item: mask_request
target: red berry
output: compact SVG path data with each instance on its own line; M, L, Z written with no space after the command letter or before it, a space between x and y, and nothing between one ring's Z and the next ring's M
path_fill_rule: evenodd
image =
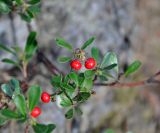
M31 115L32 117L37 118L41 113L41 109L38 107L36 107L32 110Z
M96 62L94 58L88 58L85 62L85 68L88 69L92 69L96 66Z
M80 70L82 66L81 62L80 61L76 59L76 60L71 61L70 65L72 69L76 70Z
M43 92L41 96L41 100L45 103L49 103L50 101L50 96L47 92Z

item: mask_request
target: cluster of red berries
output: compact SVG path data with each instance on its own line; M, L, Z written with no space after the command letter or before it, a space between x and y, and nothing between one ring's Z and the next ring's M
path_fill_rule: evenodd
M50 95L46 92L44 92L41 94L41 98L42 102L47 103L49 103L51 98L50 99ZM41 113L42 112L40 108L36 106L32 111L31 114L32 117L37 118Z
M81 69L82 67L82 62L81 64L80 60L76 59L74 60L72 60L70 64L71 68L77 71ZM96 62L94 58L88 58L85 62L85 68L88 69L92 69L96 66Z
M92 69L96 66L96 62L94 58L88 58L85 62L85 68L88 69ZM80 60L76 59L74 60L72 60L70 64L71 68L75 70L80 70L82 67L82 62L81 64ZM44 92L41 94L41 98L42 102L47 103L49 103L51 98L49 94L47 92ZM36 106L32 111L31 114L32 117L37 118L41 113L42 112L40 108Z

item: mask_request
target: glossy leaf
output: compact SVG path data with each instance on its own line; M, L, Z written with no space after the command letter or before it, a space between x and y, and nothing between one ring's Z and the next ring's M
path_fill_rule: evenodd
M57 38L56 40L56 44L61 47L65 48L71 51L73 50L73 47L67 42L63 39L61 38Z
M91 52L92 57L97 61L95 62L99 62L99 49L95 47L92 47Z
M87 100L90 96L90 93L88 92L80 92L78 95L73 98L73 100L79 102L83 102Z
M66 119L71 119L73 116L73 112L74 112L73 108L72 108L68 110L65 114Z
M60 84L62 80L62 76L60 75L56 75L58 76L53 76L51 80L51 84L55 87L60 87Z
M33 129L35 133L52 133L52 132L56 127L56 125L52 124L50 124L46 125L37 123L36 125L33 125Z
M72 104L71 100L67 97L65 96L67 95L61 94L60 97L60 105L63 107L68 107L72 105Z
M69 77L78 87L79 81L78 80L78 76L75 72L71 72L69 75Z
M1 1L0 2L0 12L3 13L9 13L11 11L7 4L5 2Z
M116 54L112 52L108 52L108 54L107 52L103 58L102 62L100 66L102 69L110 65L114 64L118 64L118 60ZM118 76L118 65L113 68L113 69Z
M13 80L12 78L9 82L9 85L12 90L14 90L15 95L17 95L21 93L21 90L19 81L13 78Z
M63 88L66 93L70 96L72 95L75 90L75 88L74 88L70 85L66 83L63 82L60 84L62 88L61 89Z
M95 39L95 37L92 37L86 41L82 46L81 49L83 50L87 48L88 46L92 44Z
M107 66L101 69L104 70L110 70L116 67L118 65L116 64L112 64L108 66Z
M2 84L1 86L1 90L7 95L11 97L12 97L13 93L13 91L8 84Z
M92 78L95 74L96 73L92 70L87 70L84 72L85 78Z
M140 65L141 67L141 62L137 60L138 61L134 61L131 65L129 65L125 73L126 78L129 74L134 73L138 68L139 70Z
M63 63L65 63L71 61L72 58L70 57L59 57L58 60L58 62Z
M38 46L37 44L36 37L36 32L30 32L29 36L28 36L25 48L26 58L28 61L31 57L32 59L32 57L36 51Z
M0 113L7 118L11 119L15 119L19 118L19 115L15 112L9 109L2 109L1 111L0 109Z
M22 95L20 94L16 96L15 95L14 99L13 99L16 106L16 107L20 113L24 116L26 116L27 112L26 108L26 104L25 97Z
M40 87L36 85L34 85L30 87L28 93L28 99L29 105L29 109L31 112L38 103L41 95L41 91L42 91Z
M84 88L85 88L89 91L92 89L93 85L93 80L90 78L85 78L83 82L81 87Z

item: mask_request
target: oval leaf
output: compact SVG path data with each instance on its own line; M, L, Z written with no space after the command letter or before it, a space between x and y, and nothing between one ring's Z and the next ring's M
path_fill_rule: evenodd
M1 90L7 95L11 97L12 97L13 93L13 91L8 84L2 84L1 86Z
M32 86L29 88L28 95L29 105L29 109L31 112L38 103L40 98L41 92L41 88L40 87L35 85L36 86Z
M98 62L99 62L99 49L95 47L94 46L91 50L91 54L94 59Z
M37 133L52 133L52 131L57 127L53 124L50 124L46 125L37 123L36 125L33 125L34 132Z
M78 80L78 76L75 72L71 72L69 75L69 77L78 87L79 81Z
M65 117L68 119L71 119L73 116L73 109L72 108L70 109L65 113Z
M24 116L26 116L27 112L26 107L26 102L24 96L20 94L20 95L15 96L14 99L13 99L16 106L19 112Z
M104 55L106 56L104 56L101 64L100 67L102 69L113 64L118 64L118 60L116 54L112 52L109 52ZM118 65L114 67L113 69L115 72L117 76L118 74Z
M93 42L95 39L95 37L92 37L86 41L81 48L83 50L93 43Z
M12 111L9 109L2 109L0 112L1 114L7 118L12 119L17 119L19 116L16 112Z
M61 47L65 48L71 51L73 50L73 47L67 42L63 39L61 38L57 38L56 40L56 44Z
M141 62L137 60L138 61L134 61L131 65L130 64L125 73L126 78L129 74L130 74L134 72L141 66Z
M70 57L59 57L58 60L58 62L63 63L65 63L71 61L72 58Z
M30 32L29 36L28 36L25 48L26 60L30 60L31 57L32 59L32 57L36 51L38 46L37 44L36 37L36 32Z

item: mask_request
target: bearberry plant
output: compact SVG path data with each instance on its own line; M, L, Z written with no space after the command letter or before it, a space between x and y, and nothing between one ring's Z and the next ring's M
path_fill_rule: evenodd
M59 63L67 63L70 73L61 73L59 70L58 73L54 73L52 77L50 82L53 87L53 93L49 93L45 91L38 85L33 85L29 83L28 78L28 65L33 58L32 57L39 54L39 49L38 44L36 38L36 32L30 32L26 41L25 49L22 49L18 46L8 47L4 44L0 44L0 49L12 55L14 59L6 58L2 59L2 62L7 63L13 65L19 69L22 74L24 78L19 80L16 76L6 82L1 84L1 89L4 94L9 100L4 100L0 99L4 106L0 110L0 125L3 125L7 123L11 120L15 120L22 123L26 124L26 131L28 126L32 126L35 133L50 133L57 127L53 124L49 124L47 125L37 122L37 118L41 115L43 115L43 111L38 104L41 102L45 104L52 104L56 101L57 105L65 109L66 111L65 115L66 119L70 119L76 115L82 115L82 111L80 105L88 100L94 92L93 87L97 83L117 83L119 79L119 71L118 58L114 52L108 52L102 57L100 56L100 52L98 48L94 47L91 48L91 52L86 49L92 44L96 37L92 37L85 42L82 46L78 48L74 48L70 43L61 38L56 38L55 43L59 46L67 50L71 53L71 57L65 56L60 56L58 59ZM3 13L8 13L12 11L17 12L21 17L24 21L30 22L31 20L39 10L40 0L0 0L0 11ZM137 70L141 64L139 61L135 61L130 65L124 73L126 77Z

